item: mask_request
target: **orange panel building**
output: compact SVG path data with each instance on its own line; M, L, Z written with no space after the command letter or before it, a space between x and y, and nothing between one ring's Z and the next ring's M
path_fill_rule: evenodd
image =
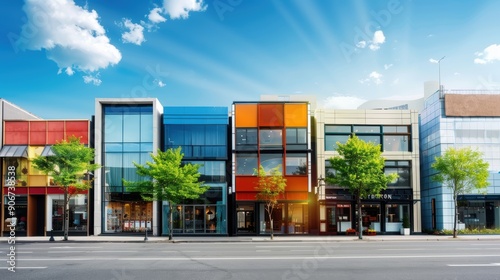
M262 201L256 200L258 179L256 171L260 165L267 171L278 166L287 181L286 189L273 213L273 230L275 234L311 234L311 223L314 210L308 201L313 201L311 191L311 125L310 106L308 102L234 102L232 108L232 178L233 186L229 189L233 195L235 209L233 218L234 222L233 233L237 235L246 234L268 234L270 230L270 223Z

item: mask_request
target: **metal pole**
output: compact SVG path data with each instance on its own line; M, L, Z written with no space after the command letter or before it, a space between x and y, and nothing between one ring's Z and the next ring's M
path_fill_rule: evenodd
M438 78L439 90L441 93L441 84L440 65L441 59L442 61L445 57L444 55L442 58L438 60Z

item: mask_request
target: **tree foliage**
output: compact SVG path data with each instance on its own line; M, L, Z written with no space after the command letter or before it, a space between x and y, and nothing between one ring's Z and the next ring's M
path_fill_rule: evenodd
M258 180L256 188L258 192L256 196L258 200L264 201L265 205L265 209L268 214L269 219L270 223L271 239L274 238L272 214L280 196L285 192L286 184L286 179L282 175L280 170L281 166L279 165L275 167L268 172L267 173L265 169L261 164L258 170L256 170Z
M134 162L138 175L145 177L145 180L136 182L124 181L125 185L129 191L139 192L144 200L149 201L168 201L170 209L170 226L169 239L172 239L172 215L173 205L181 203L184 199L195 199L207 191L208 187L204 186L204 182L199 181L200 175L199 171L200 164L182 163L183 155L180 147L176 149L169 149L164 152L159 149L156 155L151 154L152 161L148 161L143 165Z
M344 144L337 142L337 149L338 155L329 159L332 168L335 172L327 174L326 181L331 184L347 188L351 194L355 196L357 200L358 213L359 238L362 239L361 199L366 198L370 195L376 195L386 189L388 183L398 178L396 173L390 174L384 174L385 159L382 157L380 146L370 142L365 142L354 135Z
M488 167L489 169L489 164L482 159L483 154L477 150L473 150L469 147L458 149L450 147L440 156L435 158L435 162L431 166L438 172L431 178L435 181L441 183L450 189L453 196L455 207L455 211L453 235L455 239L457 236L457 223L458 209L457 205L458 195L470 193L476 190L480 192L485 189L489 184L487 180L489 176Z
M78 137L72 136L65 140L60 141L51 147L53 155L49 156L37 156L31 162L35 168L52 177L55 184L61 188L64 192L64 217L63 221L64 236L64 240L68 240L69 220L69 202L72 196L82 191L89 190L92 186L92 180L90 180L88 172L93 171L101 167L99 165L92 163L94 160L94 150L85 146Z

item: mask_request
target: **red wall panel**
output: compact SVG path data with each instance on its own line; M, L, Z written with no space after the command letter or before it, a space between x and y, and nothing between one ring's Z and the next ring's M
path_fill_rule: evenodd
M235 187L236 185L236 192L256 192L256 188L258 180L259 179L255 176L237 176L235 180L236 182Z
M284 127L284 104L259 104L258 108L258 114L259 121L258 125L261 127Z
M4 124L4 145L27 145L29 137L28 130L29 132L29 123L24 121L5 121Z
M66 139L71 136L75 136L78 137L83 144L88 144L89 125L89 121L66 121Z
M48 127L47 144L52 145L64 139L64 121L49 121L48 123Z
M44 187L30 187L29 190L29 194L45 194L46 188Z

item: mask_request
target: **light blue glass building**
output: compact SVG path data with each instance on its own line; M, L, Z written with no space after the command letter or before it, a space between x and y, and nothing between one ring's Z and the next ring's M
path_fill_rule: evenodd
M161 117L163 108L156 98L140 98L128 99L123 98L119 99L96 99L95 136L96 163L103 167L95 172L94 203L94 234L108 233L137 232L151 231L154 235L158 234L159 224L156 202L144 202L139 193L130 192L124 185L123 179L130 181L137 181L142 179L136 173L134 162L141 164L151 160L150 154L156 152L160 147L160 141Z
M228 152L228 107L165 107L163 116L164 134L162 150L181 147L184 157L182 161L200 165L201 181L210 187L205 194L194 200L186 200L173 208L173 234L212 234L223 235L227 234L227 195L229 175L227 170ZM169 231L169 207L168 202L163 202L162 209L162 234L167 235Z
M454 202L450 189L432 180L435 171L431 168L436 156L442 155L447 148L452 147L458 148L471 147L483 153L483 159L489 163L489 186L486 194L469 194L459 196L458 201L459 209L458 228L500 228L500 112L498 108L500 104L500 95L478 91L444 91L442 89L435 92L425 99L425 104L420 116L421 176L422 206L422 229L427 230L453 229L454 217Z

